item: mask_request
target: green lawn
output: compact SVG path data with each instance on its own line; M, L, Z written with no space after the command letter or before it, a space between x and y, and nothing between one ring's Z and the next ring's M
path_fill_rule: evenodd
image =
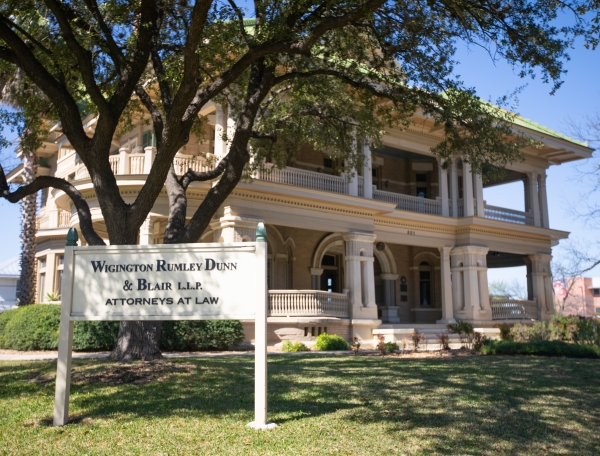
M280 426L271 432L254 431L244 426L253 419L253 360L250 356L172 360L160 363L123 366L100 360L74 360L71 393L71 424L59 429L52 426L55 362L0 362L0 454L142 454L146 455L203 454L374 454L439 455L548 454L600 455L600 361L594 360L555 359L526 357L491 357L410 359L340 356L278 356L269 358L269 418Z

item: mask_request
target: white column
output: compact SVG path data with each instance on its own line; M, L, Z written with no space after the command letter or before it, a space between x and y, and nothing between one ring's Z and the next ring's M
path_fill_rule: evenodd
M256 228L261 220L236 215L231 207L227 206L224 210L223 216L212 221L210 225L214 232L213 236L214 242L222 242L226 243L237 242L255 242Z
M310 268L311 280L311 286L313 290L320 290L321 282L321 277L324 270L321 268Z
M474 216L473 185L473 179L470 164L463 161L463 178L464 212L464 216L467 217Z
M373 265L374 261L373 252L373 243L377 237L373 234L367 233L351 233L344 235L346 249L345 260L345 288L350 290L350 303L352 319L377 319L377 308L375 300L374 277Z
M363 153L364 157L363 168L363 173L364 197L371 199L373 198L373 191L372 184L373 186L372 175L372 156L371 151L368 140L366 138L363 147Z
M489 302L489 292L487 288L487 268L486 257L488 250L486 247L474 246L464 246L453 248L450 253L452 277L452 288L454 296L461 300L457 306L453 316L457 319L473 322L482 321L488 321L492 319L491 310Z
M119 148L119 158L118 175L126 175L130 174L130 162L129 157L130 153L130 149L126 147Z
M477 209L476 214L479 217L484 217L484 208L483 191L483 187L482 174L478 173L474 175L476 206Z
M435 323L447 324L457 322L454 318L453 295L453 290L451 276L450 253L453 247L440 247L439 250L440 254L441 274L441 286L442 308L442 319Z
M223 139L227 126L227 108L220 104L216 104L216 109L215 134L214 142L215 146L214 153L218 160L219 160L225 155L226 151L226 143Z
M349 172L350 178L348 187L349 189L349 195L358 196L358 175L357 171L354 166ZM357 151L356 133L354 130L353 136L352 155L356 155ZM352 157L355 158L357 157Z
M154 243L154 217L147 217L142 224L140 228L139 237L139 245L150 245Z
M533 213L534 223L535 226L541 226L540 216L539 199L537 184L537 180L538 172L528 172L528 186L529 200L531 204L531 209Z
M450 186L452 206L452 217L458 217L458 201L459 197L458 186L457 157L453 157L450 166Z
M448 176L447 167L448 162L443 162L442 160L438 160L439 179L439 184L441 203L442 212L442 216L449 216L448 180Z
M533 296L537 303L538 310L540 314L538 318L545 320L549 319L554 312L554 304L552 291L550 263L553 256L546 254L536 254L534 255L529 255L526 260L529 264L531 269L531 281Z
M145 153L144 162L144 169L143 173L146 174L150 174L151 169L152 167L156 152L156 148L151 146L148 146L144 148L144 155Z
M228 153L236 130L236 121L235 114L231 106L228 106L227 113L227 134L226 153Z
M539 180L539 184L540 206L541 212L542 226L549 229L549 216L547 196L546 181L546 171L540 173Z

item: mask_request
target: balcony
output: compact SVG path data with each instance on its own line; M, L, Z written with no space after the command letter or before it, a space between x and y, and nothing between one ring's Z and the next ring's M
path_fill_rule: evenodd
M269 182L341 194L350 194L349 183L345 177L332 175L290 167L280 169L273 167L259 169L254 175L254 179ZM380 190L373 188L373 199L396 204L397 210L442 216L441 198L429 199ZM111 168L115 175L137 175L146 174L150 168L154 153L136 154L126 154L112 155L109 159ZM524 225L534 225L534 218L532 212L525 212L489 205L484 202L483 214L477 214L477 201L474 200L474 214L489 219ZM204 172L212 169L201 157L177 154L174 160L175 173L182 176L189 168L197 172ZM89 174L85 166L79 165L75 174L76 180L89 178ZM464 217L464 200L460 198L457 202L458 217ZM363 178L358 176L358 196L364 196L364 185ZM453 216L451 206L449 216ZM146 160L151 160L147 165Z
M61 228L66 228L70 227L71 213L59 209L57 210L48 211L48 214L44 214L36 218L36 230L54 229Z
M269 290L269 316L275 317L310 316L328 317L349 318L349 300L348 293L331 293L323 291L313 290Z

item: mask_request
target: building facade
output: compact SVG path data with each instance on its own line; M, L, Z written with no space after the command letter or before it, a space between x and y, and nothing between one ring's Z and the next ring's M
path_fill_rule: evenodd
M592 278L581 278L569 278L566 282L556 281L553 283L556 302L556 309L558 313L565 315L576 315L587 318L600 318L600 277Z
M591 156L591 148L521 118L514 127L544 144L524 149L525 162L510 165L502 181L488 181L457 156L447 161L438 160L429 150L442 139L443 131L426 118L417 118L407 131L389 130L383 139L384 147L373 152L365 140L355 152L364 156L362 168L346 175L339 173L334 158L305 146L290 165L280 170L267 163L247 181L240 183L215 215L210 227L197 242L227 242L254 241L256 224L265 222L268 240L269 344L288 338L310 341L323 331L371 341L374 334L385 334L387 339L399 339L413 328L433 328L457 320L468 320L478 327L491 327L497 323L547 319L555 311L550 266L552 246L569 234L549 227L546 175L547 167ZM78 217L67 196L59 190L43 191L37 242L39 299L43 300L47 291L60 291L65 236L69 227L78 227ZM113 140L114 150L109 160L125 201L134 202L155 157L151 126L142 121L133 131ZM96 231L107 239L106 230L88 172L57 125L38 154L48 166L38 171L71 180L90 204ZM236 124L225 107L210 104L200 114L208 116L204 139L193 137L173 160L177 174L189 169L206 170L228 152L222 133ZM488 268L527 266L528 300L490 301L487 277ZM484 187L522 181L525 212L486 204ZM139 244L162 243L168 212L167 195L162 193L139 232ZM193 183L188 190L190 216L210 188L211 182ZM244 322L248 341L253 339L253 324ZM18 183L19 168L8 177ZM95 119L89 118L86 127L93 131Z

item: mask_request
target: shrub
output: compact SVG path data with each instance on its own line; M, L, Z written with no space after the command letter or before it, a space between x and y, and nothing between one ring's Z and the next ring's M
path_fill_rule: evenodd
M556 340L571 341L573 340L573 333L576 331L579 318L578 316L565 316L553 315L552 319L550 323L550 328L552 335L552 339Z
M500 339L504 341L511 341L513 340L513 336L511 333L511 325L510 325L506 323L501 323L494 326L500 330Z
M436 338L437 337L440 344L440 349L443 350L448 350L450 349L449 342L449 335L448 331L446 331L439 334L436 334Z
M574 342L578 344L595 344L600 346L600 321L595 319L581 318L576 322L576 330L572 336Z
M375 348L379 350L381 355L384 356L385 356L386 352L386 347L385 338L383 335L379 335L377 336L378 342Z
M5 343L4 335L4 331L7 324L10 320L20 309L10 309L0 313L0 349L4 348L8 348Z
M425 340L425 334L418 331L418 329L415 329L411 335L411 338L413 342L413 345L414 351L418 351L419 344L424 340Z
M486 343L488 339L486 336L481 333L474 331L472 335L472 346L473 350L478 351L482 350L481 349Z
M530 327L527 325L518 323L513 326L511 330L512 340L516 342L528 342L529 338L529 333Z
M212 349L223 350L240 343L243 339L243 328L241 322L234 320L183 320L181 321L168 321L163 323L160 343L161 349L172 351L187 351L208 350Z
M317 350L329 351L344 350L348 350L349 345L341 336L335 335L330 335L326 333L322 333L316 337L315 348Z
M359 339L357 338L359 337L354 337L354 340L351 346L352 351L353 349L354 355L358 355L358 353L360 349L361 344Z
M36 350L55 350L58 345L60 314L61 310L60 306L55 305L33 304L18 308L10 317L4 328L3 335L4 348L27 351Z
M447 326L449 331L452 333L458 334L460 338L462 346L466 348L472 348L474 328L472 324L468 322L457 320L457 324L448 324Z
M389 342L385 344L385 348L389 353L393 353L399 350L399 347L397 343L393 342Z
M79 351L97 351L112 350L117 340L119 325L119 321L76 321L74 325L73 342L73 349Z
M287 340L283 342L282 347L282 351L287 352L303 352L310 351L310 350L304 343L297 341L293 341Z
M529 334L528 341L533 342L546 341L551 340L551 332L549 326L547 322L535 322L529 329Z
M524 343L522 342L500 341L487 341L480 351L484 354L509 355L526 355L549 356L561 356L577 358L598 358L600 355L600 347L589 345L580 345L572 344L561 341L544 341Z

